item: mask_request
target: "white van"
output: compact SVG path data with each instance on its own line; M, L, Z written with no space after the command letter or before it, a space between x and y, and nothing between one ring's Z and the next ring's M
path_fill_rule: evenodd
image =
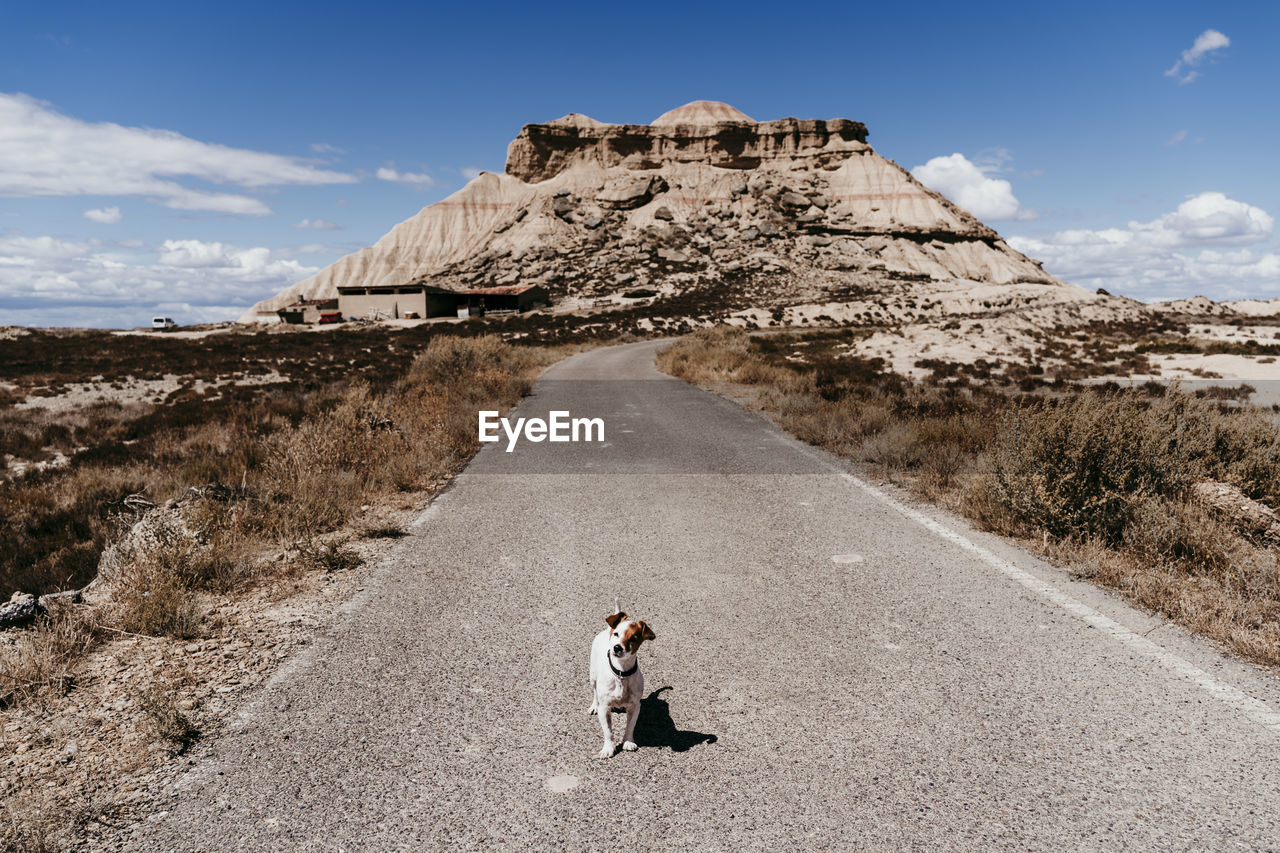
M166 317L154 317L152 321L152 328L161 330L174 328L177 325L173 319Z

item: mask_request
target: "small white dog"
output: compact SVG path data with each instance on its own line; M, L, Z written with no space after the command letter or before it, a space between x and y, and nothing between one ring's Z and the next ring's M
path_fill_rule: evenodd
M593 699L587 713L598 715L604 739L598 758L611 758L615 751L610 715L612 709L625 709L627 716L623 747L627 751L637 751L634 735L644 689L644 678L639 669L637 653L643 641L655 639L655 634L643 620L627 620L627 614L619 610L605 618L608 628L600 632L593 640L590 659L590 680L593 690Z

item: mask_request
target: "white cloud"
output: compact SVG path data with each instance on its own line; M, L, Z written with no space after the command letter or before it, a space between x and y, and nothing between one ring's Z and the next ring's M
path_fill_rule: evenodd
M272 211L261 201L249 195L212 192L188 187L173 179L186 177L211 183L253 188L286 185L312 185L355 182L355 176L317 168L301 159L198 141L171 131L123 126L108 122L91 123L58 113L48 104L25 95L0 93L0 197L60 197L86 195L114 195L141 196L169 208L264 216Z
M1022 208L1014 195L1009 181L988 176L990 172L998 171L1009 158L1006 152L1001 151L997 156L984 159L982 168L959 153L936 157L911 170L912 175L927 186L943 194L981 220L1033 219L1035 214Z
M1165 76L1176 77L1180 85L1189 84L1201 76L1199 71L1189 70L1183 73L1184 68L1189 69L1199 63L1205 56L1229 46L1231 42L1226 35L1216 30L1210 29L1200 34L1194 42L1192 47L1183 51L1179 59L1171 68L1164 72Z
M332 145L324 142L317 142L310 145L310 149L318 153L329 154L341 154L345 153L344 149Z
M16 236L0 237L0 263L30 266L42 261L71 259L91 251L95 243L66 241L47 236L31 237L18 235Z
M423 173L398 172L394 167L380 167L376 172L376 178L386 181L404 183L424 187L434 186L435 181L430 175Z
M1188 134L1187 130L1181 129L1176 132L1164 143L1166 147L1170 147L1175 146L1184 140Z
M115 224L121 221L122 215L118 206L113 206L100 209L91 209L84 212L84 217L92 221L103 224Z
M1230 199L1218 192L1206 192L1187 199L1174 212L1139 228L1148 229L1167 245L1230 245L1255 243L1266 239L1271 235L1275 220L1262 209Z
M272 210L267 205L255 198L241 195L189 191L182 188L169 197L158 201L165 206L177 210L203 211L252 216L263 216L271 214Z
M10 322L34 325L131 326L146 322L152 312L160 308L182 322L234 319L249 305L319 271L312 267L264 247L242 248L223 243L194 240L168 240L150 251L131 242L67 241L45 236L0 235L0 313Z
M463 177L470 181L477 178L486 171L477 167L463 167L460 171Z
M295 228L317 230L338 230L341 227L330 221L322 219L314 219L304 218L293 226Z
M1149 222L1130 221L1125 228L1063 231L1040 237L1009 237L1009 243L1019 251L1044 261L1047 269L1066 280L1089 288L1104 287L1110 291L1140 298L1174 298L1201 294L1216 299L1280 296L1280 255L1266 249L1242 248L1266 242L1274 231L1274 218L1261 209L1212 191L1190 197L1171 212Z

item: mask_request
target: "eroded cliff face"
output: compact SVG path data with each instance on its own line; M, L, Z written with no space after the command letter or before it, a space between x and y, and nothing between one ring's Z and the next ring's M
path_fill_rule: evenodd
M698 163L733 170L754 170L767 160L784 160L814 168L825 168L866 149L867 129L862 123L839 118L831 121L787 119L758 123L734 121L705 124L682 122L659 125L609 125L572 115L550 123L526 125L509 147L505 173L528 183L540 183L580 163L607 169L619 167L633 171L659 169L670 163Z
M997 233L871 149L864 124L843 119L756 121L722 103L696 102L667 113L649 125L608 125L578 114L524 128L510 146L505 174L483 174L449 197L396 226L373 246L350 255L249 311L245 322L297 299L331 297L339 284L397 285L421 281L452 288L528 283L546 286L560 307L590 310L644 293L678 302L686 312L715 317L806 305L843 304L853 317L922 316L969 303L963 293L983 293L982 303L1003 304L988 293L992 286L1017 294L1016 304L1078 302L1093 296L1059 281L1005 243ZM828 307L812 316L835 316Z

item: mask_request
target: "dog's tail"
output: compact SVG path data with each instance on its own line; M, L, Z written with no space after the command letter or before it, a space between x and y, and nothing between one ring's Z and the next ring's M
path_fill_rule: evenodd
M620 597L615 596L615 613L621 613L622 611L620 605Z

